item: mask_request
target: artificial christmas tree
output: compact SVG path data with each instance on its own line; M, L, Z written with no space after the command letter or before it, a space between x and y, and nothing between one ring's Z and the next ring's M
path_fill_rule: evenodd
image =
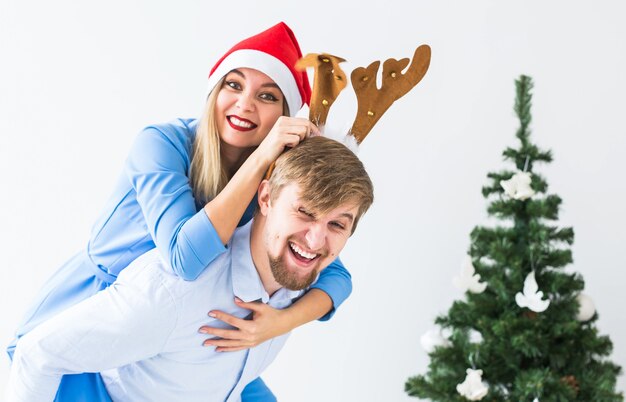
M462 272L453 282L467 293L464 301L455 301L446 315L439 316L435 321L441 328L441 332L431 331L421 338L429 350L430 361L428 373L408 379L405 390L409 395L434 401L442 401L589 402L606 402L623 401L623 395L615 391L616 378L622 369L606 359L613 347L608 336L600 336L595 325L597 315L591 299L582 293L584 282L579 274L565 272L564 268L573 261L570 246L574 237L573 229L555 227L561 200L558 196L547 194L548 182L533 170L538 162L549 163L552 159L551 152L541 150L530 142L531 102L532 79L522 75L516 83L515 111L521 123L516 135L520 142L519 148L507 148L503 153L504 159L513 162L515 170L487 174L491 183L482 190L484 197L489 200L488 213L500 222L494 227L477 226L472 232L469 255Z

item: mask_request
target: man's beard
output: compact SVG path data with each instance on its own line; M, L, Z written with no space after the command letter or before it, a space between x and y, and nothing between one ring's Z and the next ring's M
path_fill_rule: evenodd
M275 280L284 287L290 290L301 290L306 288L312 284L318 276L318 272L314 269L306 276L302 278L298 277L295 273L289 271L280 257L273 257L268 255L271 270Z

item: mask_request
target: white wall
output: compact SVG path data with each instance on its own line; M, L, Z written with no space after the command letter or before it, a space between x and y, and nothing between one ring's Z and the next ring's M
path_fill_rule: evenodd
M410 56L417 45L428 42L433 50L431 68L422 83L388 112L362 147L361 155L376 184L376 202L342 256L353 274L356 291L331 322L312 324L295 331L286 349L264 377L282 401L409 401L403 390L406 377L426 371L427 359L418 339L460 294L450 285L469 244L469 234L474 225L486 223L485 204L480 193L487 172L504 167L499 156L506 145L515 145L514 80L521 72L533 76L535 83L533 138L541 147L554 149L555 163L541 170L555 192L564 199L560 224L575 227L574 266L586 279L586 291L597 303L601 333L610 335L615 345L612 360L626 368L626 329L623 318L626 229L625 139L624 114L626 107L626 7L620 2L541 1L403 2L398 1L234 2L109 1L105 2L0 0L0 232L3 279L0 283L0 343L5 344L31 298L56 267L85 244L91 226L110 191L134 136L145 124L198 115L206 89L206 77L213 62L237 40L284 20L293 27L305 52L326 51L349 59L346 70L379 58ZM7 366L0 365L0 395L6 382ZM618 389L626 389L623 376Z

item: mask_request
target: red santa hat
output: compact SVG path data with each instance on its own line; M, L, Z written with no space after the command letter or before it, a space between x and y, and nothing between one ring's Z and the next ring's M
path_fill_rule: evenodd
M304 104L308 104L310 100L311 90L306 71L299 71L294 67L297 61L302 55L299 45L292 31L283 21L256 35L246 39L233 46L215 65L211 70L209 76L209 91L213 90L218 81L235 68L252 68L262 72L267 75L278 85L286 99L289 109L290 115L294 116Z

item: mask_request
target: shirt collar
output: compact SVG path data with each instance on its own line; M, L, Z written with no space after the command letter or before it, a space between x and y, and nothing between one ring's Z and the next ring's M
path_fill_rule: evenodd
M250 244L251 228L253 219L246 224L236 229L229 244L231 251L231 271L234 295L238 297L245 302L260 301L267 304L271 298L265 290L252 258ZM300 296L304 292L289 290L285 288L281 288L271 297L272 301L279 301L285 299L292 300Z

